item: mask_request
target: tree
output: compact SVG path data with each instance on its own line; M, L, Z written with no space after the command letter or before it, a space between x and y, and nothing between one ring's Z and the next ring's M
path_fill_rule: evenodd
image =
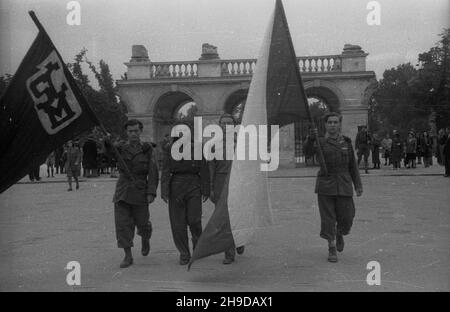
M404 134L412 128L417 127L417 123L422 124L426 118L422 109L418 107L417 102L413 95L412 88L412 82L416 79L418 74L416 69L410 63L406 63L385 71L379 83L379 88L374 95L374 99L371 103L372 119L375 118L382 124L386 131L391 131L395 129ZM371 126L377 128L374 124Z
M429 117L436 114L436 125L438 129L444 127L449 124L450 116L450 86L449 79L450 67L449 55L450 29L446 29L441 35L441 40L427 52L419 54L416 68L409 63L399 65L384 72L383 77L379 82L379 87L375 94L370 106L371 116L371 121L374 127L387 131L397 130L404 135L411 129L418 131L430 130Z
M73 63L69 63L68 66L72 73L77 83L87 100L90 106L108 132L114 136L125 137L123 126L127 119L126 115L127 111L125 104L120 99L117 93L117 86L115 86L109 67L103 59L99 61L100 72L95 65L86 58L87 50L83 48L75 57ZM89 67L97 81L100 89L96 91L90 84L89 77L83 72L82 65L85 62Z
M413 84L414 94L417 99L422 103L424 108L429 114L433 112L436 113L436 121L438 129L450 125L450 55L449 51L450 37L450 29L446 29L440 34L441 39L436 46L432 48L427 52L420 54L418 58L419 62L419 78Z

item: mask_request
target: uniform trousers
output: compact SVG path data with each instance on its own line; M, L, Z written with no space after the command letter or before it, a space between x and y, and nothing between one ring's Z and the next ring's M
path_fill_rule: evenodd
M318 201L319 209L321 220L321 226L320 237L329 240L334 240L337 235L345 235L349 234L352 226L355 213L355 208L352 196L334 196L322 195L318 194Z
M150 218L148 204L144 204L136 205L127 203L123 201L119 201L115 203L114 212L117 244L119 248L128 248L133 247L133 241L135 232L135 228L137 228L137 234L143 238L141 239L150 239L152 232L152 225L149 219Z
M364 164L366 169L368 165L368 159L370 154L370 150L368 146L364 146L366 147L360 147L357 152L358 161L358 165L360 164L362 157L364 160Z
M180 254L180 259L185 260L189 260L191 256L188 237L188 226L191 233L192 243L194 249L202 231L202 226L201 222L202 212L202 198L200 184L200 177L196 174L174 174L171 182L169 200L169 215L174 243Z

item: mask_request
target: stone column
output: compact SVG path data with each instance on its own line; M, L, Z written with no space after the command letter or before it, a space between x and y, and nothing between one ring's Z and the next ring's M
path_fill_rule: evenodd
M343 117L342 126L342 134L350 138L354 146L356 136L358 131L358 126L367 125L368 119L367 113L367 109L360 107L362 108L350 108L346 109L344 108L341 112Z
M357 45L345 44L344 49L341 55L341 66L342 72L362 72L366 71L366 58L368 54L363 51L361 47Z

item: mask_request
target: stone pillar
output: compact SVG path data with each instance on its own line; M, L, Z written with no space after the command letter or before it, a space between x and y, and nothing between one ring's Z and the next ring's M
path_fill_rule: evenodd
M126 75L127 79L150 79L150 60L148 56L148 52L146 48L142 45L132 45L132 56L130 62L124 64L128 67Z
M211 45L207 43L204 43L202 46L202 54L200 59L198 60L211 60L220 59L218 52L218 48L215 46Z
M368 54L363 51L360 46L357 45L345 44L343 51L341 55L341 72L361 72L366 71L366 58Z
M367 109L363 108L350 108L346 109L344 108L341 112L343 117L342 124L342 134L350 138L354 146L356 136L358 131L358 126L367 125L368 119L367 113Z
M202 54L199 60L202 61L198 63L198 77L204 78L205 77L221 77L221 64L219 55L217 47L206 43L202 45Z

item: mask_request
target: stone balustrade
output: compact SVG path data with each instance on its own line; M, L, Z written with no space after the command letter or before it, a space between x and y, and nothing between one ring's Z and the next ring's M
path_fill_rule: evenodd
M167 78L178 78L176 79L185 78L193 78L198 77L198 62L194 61L182 61L178 62L161 62L149 63L150 71L150 79Z
M150 75L150 79L190 78L190 79L199 77L199 66L210 64L220 64L220 77L251 76L255 69L257 61L256 59L234 59L232 60L191 61L167 62L148 62L143 66L149 66ZM303 57L298 57L299 66L301 73L316 73L337 72L341 71L341 55L327 55L325 56Z
M251 76L253 73L256 66L256 59L236 59L234 60L221 60L221 73L223 77L230 76L247 76L245 75Z
M318 73L331 72L339 72L342 70L341 65L341 55L328 55L324 56L304 57L298 57L297 59L299 63L299 67L301 72L308 73L313 73L320 72Z

